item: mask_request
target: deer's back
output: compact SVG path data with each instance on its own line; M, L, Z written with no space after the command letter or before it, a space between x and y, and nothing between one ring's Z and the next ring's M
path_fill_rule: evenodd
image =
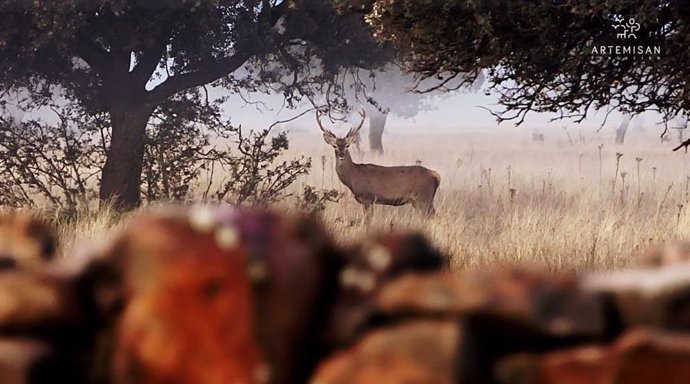
M377 196L380 199L387 199L394 200L403 197L414 196L424 192L434 191L438 187L439 179L437 173L427 168L420 166L394 166L388 167L371 164L356 164L351 172L348 185L355 194L368 194Z

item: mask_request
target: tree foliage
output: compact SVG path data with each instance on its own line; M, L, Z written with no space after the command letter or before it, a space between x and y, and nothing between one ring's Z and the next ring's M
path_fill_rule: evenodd
M492 87L500 93L500 101L505 109L497 112L498 120L514 120L520 123L528 111L555 112L560 117L585 118L591 109L617 110L634 114L649 110L659 111L668 118L690 110L690 91L687 68L690 63L687 48L690 44L690 3L678 0L624 0L616 1L546 0L484 1L448 0L378 0L374 1L338 0L341 9L362 11L379 39L393 43L404 62L406 70L416 73L419 79L436 79L434 88L443 87L459 76L464 76L455 86L466 86L485 70ZM596 54L592 48L612 45L661 46L662 54ZM634 40L619 40L614 24L631 19L640 24Z
M234 127L220 120L220 107L218 103L206 103L198 92L188 92L177 95L165 102L154 112L147 128L147 139L142 172L142 193L145 200L150 202L161 200L188 200L200 185L200 179L207 173L206 169L229 155L229 151L219 148L219 142L228 138L234 131Z
M67 0L59 2L48 1L0 0L0 98L6 91L27 90L35 106L48 105L58 94L77 104L88 116L109 115L110 135L101 181L100 198L113 200L119 206L129 208L138 204L140 183L146 147L146 127L152 115L162 113L160 107L170 98L191 95L204 85L211 84L236 92L240 90L279 92L284 95L288 106L294 106L303 98L313 99L315 94L326 93L333 105L343 107L344 101L337 93L337 77L344 67L355 66L366 68L378 66L390 60L390 54L375 41L361 18L352 14L338 14L329 0Z

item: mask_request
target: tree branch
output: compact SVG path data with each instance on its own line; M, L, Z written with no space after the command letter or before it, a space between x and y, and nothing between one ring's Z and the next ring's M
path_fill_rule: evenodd
M248 59L261 53L250 49L235 53L229 57L223 58L218 60L205 62L200 64L200 70L183 74L175 75L171 77L147 93L146 98L147 102L155 104L160 103L175 94L186 89L197 87L207 84L225 76L233 72L243 65ZM259 20L265 20L268 24L268 28L273 28L282 16L286 15L290 10L291 1L284 0L276 5L268 7L266 5L259 16Z
M675 151L676 151L682 148L686 148L687 151L687 147L690 146L690 139L687 139L679 145L672 150Z
M102 75L107 72L108 62L107 58L108 52L100 48L94 43L90 41L85 36L81 36L77 39L76 48L76 54L80 57L95 71L99 74Z
M135 84L140 88L144 88L146 84L157 69L159 64L162 60L167 58L167 49L170 42L172 29L172 23L167 23L159 29L155 35L154 42L144 50L136 57L137 61L136 65L131 72ZM167 62L166 69L167 71Z
M150 103L157 104L167 99L173 95L183 90L204 85L214 81L233 72L243 65L253 55L248 53L237 53L232 56L215 62L200 65L203 69L193 72L173 76L146 93L146 101Z
M149 80L157 68L162 58L166 48L164 44L163 46L148 50L139 55L136 65L131 72L132 79L138 87L143 88Z

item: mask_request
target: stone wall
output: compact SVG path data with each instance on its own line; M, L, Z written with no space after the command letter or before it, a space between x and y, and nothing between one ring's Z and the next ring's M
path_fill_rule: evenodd
M419 234L373 234L350 246L338 245L314 219L256 210L227 208L170 208L137 215L106 243L82 256L53 261L54 242L48 225L19 213L0 220L0 383L312 383L317 384L456 383L587 383L690 383L690 267L685 246L661 248L649 253L632 269L608 273L558 273L531 266L486 266L450 272L442 255Z

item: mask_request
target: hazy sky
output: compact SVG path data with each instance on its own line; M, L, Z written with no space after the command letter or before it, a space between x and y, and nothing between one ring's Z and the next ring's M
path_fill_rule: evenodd
M452 95L434 98L431 103L436 109L421 112L413 118L401 118L392 114L388 117L386 132L429 130L436 132L459 131L513 130L544 131L551 129L560 129L564 126L595 130L600 128L605 118L605 111L592 111L589 117L579 124L569 120L550 122L557 114L537 113L528 113L524 123L519 128L512 122L504 122L499 126L489 111L476 106L481 106L495 110L501 108L497 104L499 98L496 94L486 95L482 89L488 84L481 79L474 87L477 91L456 92ZM258 109L256 105L249 105L239 96L231 97L225 109L233 124L242 124L243 128L262 129L279 120L291 119L312 106L305 102L303 108L293 110L285 108L281 109L284 100L280 95L270 96L258 94L245 96L254 101L261 101L264 106ZM649 129L662 129L654 124L661 121L661 116L655 113L646 113L634 118L631 123L631 127L642 126ZM285 125L292 130L318 130L312 112ZM619 126L625 117L619 113L612 113L608 118L604 130L612 130ZM152 78L146 88L150 88L165 80L167 74L159 72L159 76ZM211 89L208 94L213 98L223 95L224 90ZM359 123L359 115L353 114L354 124ZM347 130L346 124L342 122L335 126Z
M487 96L481 92L461 93L448 97L434 100L435 110L421 112L414 118L405 119L390 115L386 127L394 132L415 131L419 129L443 132L459 130L466 131L477 131L498 129L503 130L534 130L545 131L552 129L560 130L563 125L589 129L598 129L604 120L604 111L594 112L579 126L571 120L549 122L556 114L529 113L524 124L516 128L513 122L505 122L498 126L495 118L486 110L476 107L477 105L497 109L496 103L498 99L496 95ZM268 126L274 121L286 119L297 115L305 109L292 110L286 109L279 112L282 99L278 97L257 97L273 110L262 109L260 113L254 105L245 105L240 98L232 98L227 108L228 113L235 124L241 123L245 127L251 126L258 128ZM647 113L633 119L632 126L642 125L650 129L661 129L654 124L662 120L657 113ZM288 124L291 129L318 129L315 123L313 114L310 113ZM613 129L622 123L623 117L620 113L613 113L609 117L604 129ZM347 125L341 122L337 127Z
M388 117L386 132L417 132L422 131L439 132L458 131L471 132L495 130L518 130L547 132L552 129L560 131L562 126L588 130L598 129L604 120L605 111L594 112L583 122L579 125L569 120L550 122L548 121L556 115L543 113L529 113L524 124L516 128L513 122L504 122L499 126L493 116L486 110L476 107L481 106L498 110L496 95L485 95L483 91L475 92L458 92L453 95L442 98L434 98L431 102L435 109L421 112L413 118L404 119L394 115ZM247 104L238 96L231 97L225 107L226 115L231 118L233 124L242 124L243 128L252 129L261 129L267 127L275 121L289 119L299 114L311 106L305 104L303 108L293 110L281 107L283 101L282 96L251 95L252 101L260 101L265 105L258 110L256 105ZM651 131L657 130L661 133L662 128L655 124L661 121L660 115L653 113L647 113L633 119L631 127L641 126ZM303 117L286 124L285 127L291 130L318 130L311 112ZM619 113L610 114L604 130L611 131L619 126L624 117ZM336 133L347 130L347 123L342 122L332 127ZM40 114L43 119L54 120L55 115L49 112ZM213 98L219 96L223 91L212 89L209 95ZM353 125L359 122L359 116L355 114Z

